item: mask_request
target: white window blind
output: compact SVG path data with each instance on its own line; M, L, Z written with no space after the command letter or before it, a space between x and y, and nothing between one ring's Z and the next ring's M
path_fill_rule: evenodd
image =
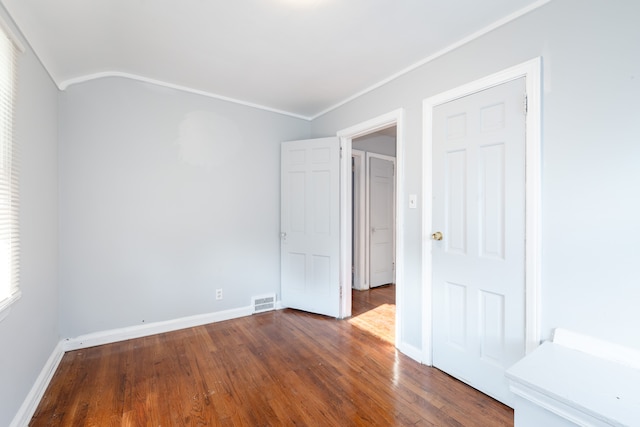
M19 231L19 182L17 154L14 138L14 109L16 96L17 78L17 62L18 48L9 34L3 29L4 25L0 25L0 308L19 296L19 281L20 273L19 262L20 254Z

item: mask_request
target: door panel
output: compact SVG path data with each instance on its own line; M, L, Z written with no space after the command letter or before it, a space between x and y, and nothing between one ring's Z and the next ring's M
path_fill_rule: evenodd
M505 196L504 192L505 176L505 147L503 143L480 148L479 170L480 180L480 192L482 196L480 202L480 256L485 257L504 260L504 230Z
M448 237L445 241L448 253L457 253L462 255L466 254L467 248L467 179L466 174L467 170L466 151L458 150L446 153L445 158L447 175L445 183L446 213L445 232Z
M370 230L369 239L369 278L370 288L394 282L394 231L395 227L394 212L395 189L394 174L394 164L393 160L376 157L369 153L369 226Z
M320 139L282 142L281 150L281 299L284 306L338 318L339 311L339 138L324 138Z
M521 78L435 107L433 114L433 231L443 231L444 240L432 242L433 308L433 361L435 366L509 405L512 399L503 371L525 355L525 116L523 108L525 80Z

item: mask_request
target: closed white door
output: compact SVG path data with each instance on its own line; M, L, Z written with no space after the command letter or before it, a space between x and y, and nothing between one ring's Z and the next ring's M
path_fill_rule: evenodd
M513 400L503 372L525 354L525 78L520 78L438 106L433 111L433 231L441 234L432 236L433 324L433 362L435 366L508 405Z
M339 272L339 172L340 150L338 138L324 138L320 139L283 142L281 146L281 299L283 306L335 317L339 317L340 295Z
M394 171L395 163L393 158L367 153L368 164L369 204L369 287L375 287L394 282L394 221L394 210L395 190Z

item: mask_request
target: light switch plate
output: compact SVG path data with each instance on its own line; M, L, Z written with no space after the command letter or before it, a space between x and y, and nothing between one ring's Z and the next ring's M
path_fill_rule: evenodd
M413 209L417 208L417 195L415 194L410 194L409 197L409 208Z

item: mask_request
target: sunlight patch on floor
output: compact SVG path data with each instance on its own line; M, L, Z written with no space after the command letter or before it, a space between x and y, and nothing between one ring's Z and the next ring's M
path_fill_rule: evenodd
M364 330L377 337L391 344L395 344L395 304L382 304L382 305L353 317L347 321L360 329Z

